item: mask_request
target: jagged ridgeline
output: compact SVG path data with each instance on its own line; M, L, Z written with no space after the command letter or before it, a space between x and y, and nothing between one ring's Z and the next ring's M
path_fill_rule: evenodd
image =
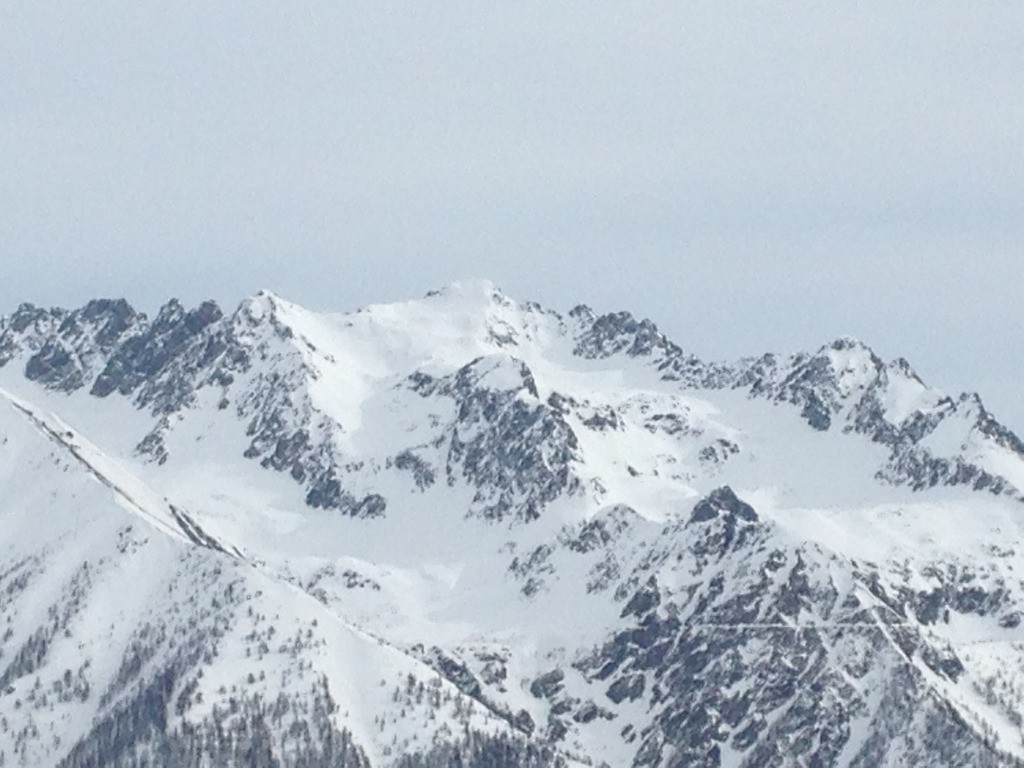
M862 342L842 338L811 352L708 363L668 338L650 320L578 306L565 314L514 300L482 282L455 284L421 299L339 314L317 313L263 292L228 313L210 301L190 310L173 300L151 318L121 300L96 300L75 311L24 305L0 320L0 766L378 766L398 768L588 766L1013 766L1024 760L1024 444L988 411L977 394L947 395L924 384L906 360L885 361Z

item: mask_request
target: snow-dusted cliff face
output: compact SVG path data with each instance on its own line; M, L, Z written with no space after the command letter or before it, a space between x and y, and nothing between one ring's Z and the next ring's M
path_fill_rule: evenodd
M564 314L511 300L486 283L456 284L418 300L340 315L316 314L264 292L227 314L211 302L190 310L173 301L150 319L121 301L95 301L74 312L25 306L0 321L0 766L906 766L1003 766L1024 762L1024 443L988 413L977 395L948 396L925 385L904 360L885 362L857 340L839 339L812 353L710 364L689 354L647 320L578 307Z

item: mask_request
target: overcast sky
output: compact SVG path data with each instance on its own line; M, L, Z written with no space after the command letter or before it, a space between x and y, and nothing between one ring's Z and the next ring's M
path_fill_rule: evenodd
M264 286L310 307L339 309L414 296L457 278L490 277L511 295L565 309L579 302L650 316L689 351L715 358L816 346L839 335L861 336L886 357L907 356L928 382L948 390L979 389L995 413L1024 433L1024 3L952 2L533 2L244 1L8 0L0 9L0 312L24 302L71 305L95 296L124 296L150 311L172 295L192 303L208 296L231 304Z

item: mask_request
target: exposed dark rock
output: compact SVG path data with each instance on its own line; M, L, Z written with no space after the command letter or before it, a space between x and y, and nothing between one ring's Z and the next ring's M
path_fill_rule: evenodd
M751 506L741 501L727 485L713 491L710 495L695 506L690 518L690 522L706 522L717 518L721 515L736 518L748 522L758 522L758 516Z
M613 703L618 704L627 699L633 701L639 698L643 695L645 687L645 677L641 674L635 674L628 677L624 677L617 680L607 691L607 696Z
M72 353L61 344L53 340L49 340L43 345L42 349L30 358L26 366L25 375L29 380L70 390L76 389L84 383L84 373L73 358Z
M562 683L565 676L563 671L559 669L555 669L540 676L531 683L530 692L534 697L544 699L549 699L562 688Z
M637 591L623 609L620 615L624 618L630 615L640 617L648 613L657 607L660 603L660 591L655 577L651 576L643 588Z
M594 319L589 329L578 338L574 352L580 356L594 359L599 358L606 358L619 353L624 353L633 357L651 355L655 350L668 348L671 344L658 330L654 323L646 319L638 321L628 311L612 314L607 314Z
M342 488L337 478L328 475L315 481L306 495L306 502L310 507L318 508L335 509L348 516L355 518L369 518L380 517L384 515L387 507L386 501L380 494L369 494L360 500Z
M142 386L142 404L151 405L160 413L173 412L190 398L191 373L206 367L225 351L226 341L218 334L205 332L222 317L222 311L212 302L205 302L194 310L186 311L178 301L172 300L162 308L153 323L142 333L129 339L116 350L92 386L92 394L103 398L115 392L129 396ZM175 367L182 369L178 375L164 376Z
M410 472L413 476L417 486L420 490L424 490L435 484L436 476L430 465L410 450L406 450L395 456L393 460L394 466L398 469Z
M564 495L579 493L581 485L574 470L579 448L576 436L559 411L541 402L532 403L519 396L520 391L536 398L536 388L529 370L516 361L522 383L519 389L491 389L487 383L488 367L503 361L477 360L461 369L443 388L443 392L455 398L459 408L457 421L451 433L446 475L450 484L460 477L478 489L472 512L487 519L526 522L536 519L547 504Z

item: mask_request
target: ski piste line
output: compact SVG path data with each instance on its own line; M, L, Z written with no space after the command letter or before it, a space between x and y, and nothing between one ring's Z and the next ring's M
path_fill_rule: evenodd
M748 623L732 624L710 623L683 623L680 630L695 629L738 630L777 629L795 631L862 629L897 628L906 628L924 630L929 630L929 625L912 622L880 622L875 623L865 622L825 624L812 624L798 625L782 623ZM970 645L988 643L1023 643L1020 638L978 638L955 643L959 645Z

